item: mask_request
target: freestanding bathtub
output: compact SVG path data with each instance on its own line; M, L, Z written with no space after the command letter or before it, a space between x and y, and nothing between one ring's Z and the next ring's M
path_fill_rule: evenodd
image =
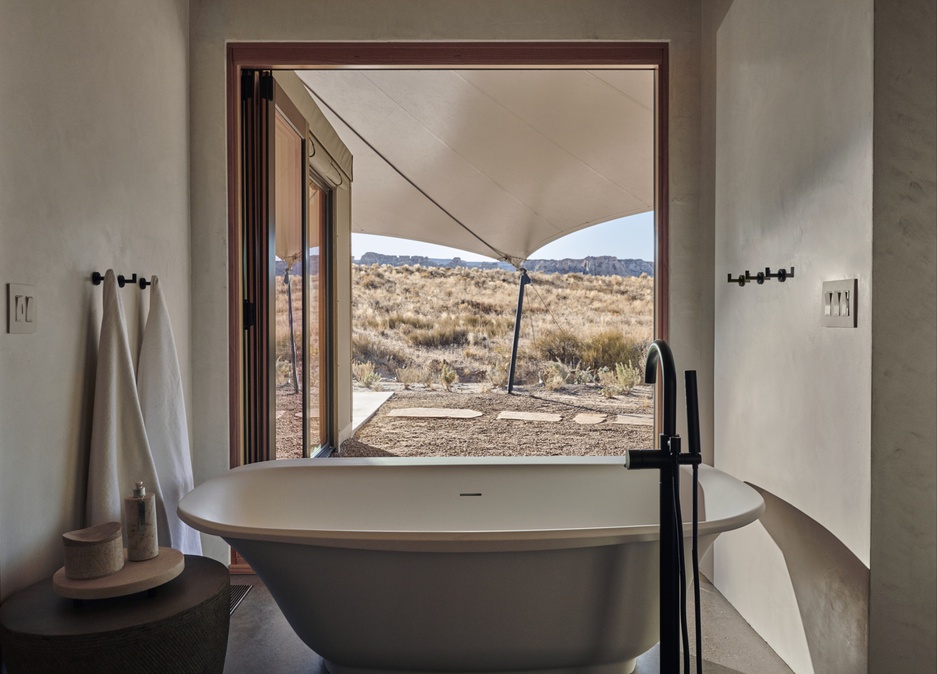
M298 637L325 659L331 674L391 672L497 672L623 674L633 671L636 657L658 642L658 472L625 470L621 458L574 459L304 459L272 461L238 468L198 486L178 505L181 519L201 531L221 536L245 558L267 586ZM755 489L705 464L700 470L700 552L707 550L720 532L744 526L759 517L765 504ZM680 481L686 521L690 521L690 472Z

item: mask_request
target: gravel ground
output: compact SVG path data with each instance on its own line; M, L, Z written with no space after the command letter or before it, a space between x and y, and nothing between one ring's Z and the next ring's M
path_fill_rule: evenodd
M621 455L626 448L652 448L653 427L645 425L628 425L613 423L617 414L632 414L652 418L651 386L636 387L629 395L606 398L594 387L582 385L549 392L541 388L515 389L511 396L504 391L480 392L477 387L454 392L419 390L400 390L334 455L340 457L365 457L388 456L412 457L481 456L593 456ZM466 408L482 412L482 417L467 419L390 417L386 414L391 410L411 407ZM540 422L496 419L500 411L543 412L561 414L560 422ZM592 425L578 424L573 419L580 413L608 414L605 421Z

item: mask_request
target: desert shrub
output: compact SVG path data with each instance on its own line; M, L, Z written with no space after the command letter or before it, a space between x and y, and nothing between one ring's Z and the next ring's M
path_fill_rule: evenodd
M618 395L626 395L636 386L643 382L641 368L630 363L624 364L619 362L615 364L614 370L603 368L599 371L599 383L601 387L601 393L607 397L612 397Z
M629 392L635 387L643 383L644 378L642 368L638 365L634 365L630 360L627 364L619 363L615 363L616 378L621 386Z
M568 383L568 378L570 374L570 370L568 366L558 360L554 360L545 364L542 373L542 377L543 385L549 390L556 390L561 388Z
M441 321L432 327L423 329L415 329L406 335L407 340L414 346L435 348L453 346L461 346L468 343L468 331L456 321L450 319Z
M404 390L415 384L425 384L432 381L432 373L428 372L427 368L413 367L408 368L398 368L396 371L397 380L404 386Z
M570 365L557 361L551 361L545 365L541 373L541 380L544 386L549 390L557 390L567 384L587 384L594 382L594 377L590 371L581 367L578 362L574 365Z
M471 299L464 299L460 305L460 309L462 309L466 312L476 316L481 315L485 315L498 313L502 308L491 302Z
M352 372L354 379L363 386L374 390L378 390L381 378L375 371L372 363L355 361L352 365Z
M582 340L570 330L565 328L546 330L534 340L533 347L537 355L542 359L548 361L555 361L567 364L573 364L581 361Z
M578 384L587 384L594 383L595 377L589 369L583 368L578 364L571 372L571 383Z
M394 330L421 329L430 329L433 325L433 321L414 314L391 313L386 317L385 322L387 329Z
M492 388L504 388L507 384L508 368L500 363L493 363L488 368L486 374L486 380Z
M535 384L541 382L541 374L540 361L535 361L521 355L519 355L515 371L514 384Z
M462 320L465 326L479 331L485 330L495 334L503 334L508 330L513 328L513 317L480 315L468 313L462 316Z
M581 359L584 365L592 370L597 371L603 368L614 369L618 363L637 363L641 362L645 346L644 341L623 334L617 329L608 329L595 334L583 341L581 353Z
M384 283L383 279L376 274L363 274L358 281L361 288L366 289L374 289L382 287Z
M457 372L447 363L443 361L438 379L440 384L447 391L451 391L452 385L458 382L459 378Z
M362 362L368 362L375 365L385 365L393 369L405 365L408 360L404 354L389 344L381 340L366 334L354 334L352 341L352 359Z

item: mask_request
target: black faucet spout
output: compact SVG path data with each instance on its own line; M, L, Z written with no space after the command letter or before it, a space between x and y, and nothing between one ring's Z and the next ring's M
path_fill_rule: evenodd
M654 384L657 380L657 367L660 362L663 379L663 410L662 431L665 436L676 436L676 371L672 351L665 340L657 339L649 347L645 367L645 383Z

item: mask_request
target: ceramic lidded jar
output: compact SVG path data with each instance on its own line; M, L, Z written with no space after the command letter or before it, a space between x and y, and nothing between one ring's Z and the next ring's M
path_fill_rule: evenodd
M124 564L124 558L121 534L121 524L117 522L106 522L88 528L69 532L63 534L64 555L65 563L64 569L66 577L73 580L86 580L106 576L120 571Z

